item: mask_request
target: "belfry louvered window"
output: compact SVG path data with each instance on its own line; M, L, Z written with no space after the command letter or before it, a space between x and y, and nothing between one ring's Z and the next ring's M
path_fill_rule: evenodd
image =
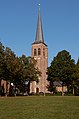
M37 50L35 48L34 50L34 56L38 55L37 54Z
M41 50L42 49L38 48L38 55L41 55Z
M45 58L45 48L43 48L43 55Z

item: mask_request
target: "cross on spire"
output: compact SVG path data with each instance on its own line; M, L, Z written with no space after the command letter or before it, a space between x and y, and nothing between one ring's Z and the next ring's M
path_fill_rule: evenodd
M40 2L38 5L38 9L40 10Z

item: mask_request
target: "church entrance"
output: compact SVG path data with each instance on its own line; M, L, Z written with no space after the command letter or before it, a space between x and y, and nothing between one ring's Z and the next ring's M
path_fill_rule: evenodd
M40 93L39 92L39 88L37 86L36 90L36 94Z

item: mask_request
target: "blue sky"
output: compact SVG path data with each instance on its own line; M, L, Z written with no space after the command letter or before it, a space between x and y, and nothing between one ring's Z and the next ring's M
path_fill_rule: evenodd
M40 1L41 7L40 5L41 13L42 23L44 38L45 43L48 45L49 64L50 66L50 62L54 59L52 58L57 55L58 52L65 49L65 50L69 51L72 57L76 62L79 56L79 0L0 0L0 42L6 47L10 47L15 54L19 56L20 56L23 54L27 55L25 56L30 56L31 54L31 44L35 41L36 31L37 22L38 12L38 1Z

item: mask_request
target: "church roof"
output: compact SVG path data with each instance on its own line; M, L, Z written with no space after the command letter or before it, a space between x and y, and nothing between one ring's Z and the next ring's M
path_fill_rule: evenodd
M38 20L37 25L36 36L35 43L44 43L43 32L42 27L42 23L40 13L40 7L38 10Z

